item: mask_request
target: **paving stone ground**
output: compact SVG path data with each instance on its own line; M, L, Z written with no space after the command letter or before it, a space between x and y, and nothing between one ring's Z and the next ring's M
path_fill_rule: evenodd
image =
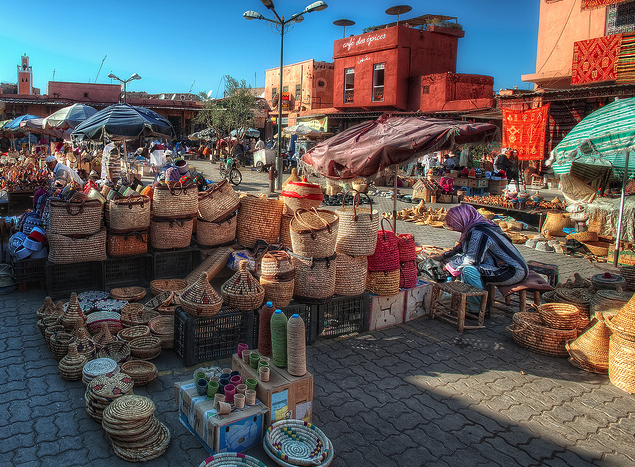
M333 339L320 339L308 348L308 369L315 375L313 421L332 439L336 453L332 466L516 466L629 466L635 464L635 398L610 384L608 377L580 371L563 359L538 355L515 345L507 328L512 321L509 313L497 310L486 322L486 329L458 333L452 325L423 318L382 330ZM115 456L100 425L92 420L84 410L84 384L64 381L36 325L36 311L44 299L44 292L32 284L26 291L0 296L0 465L41 466L120 466L128 464ZM179 423L173 388L174 382L190 378L194 368L185 368L169 349L154 361L161 372L158 379L145 387L135 388L135 393L150 396L157 406L156 416L170 428L173 442L164 456L147 464L151 466L196 466L208 455L195 438ZM598 270L584 260L519 248L525 257L559 265L562 279L577 271L587 277ZM456 233L399 222L398 229L415 233L418 243L453 246ZM241 188L259 187L266 175L248 173ZM270 465L275 465L259 447L248 452ZM382 210L385 200L378 200Z

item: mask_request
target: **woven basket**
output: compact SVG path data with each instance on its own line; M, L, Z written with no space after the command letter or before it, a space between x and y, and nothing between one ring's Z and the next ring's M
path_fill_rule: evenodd
M577 307L571 304L559 303L546 303L548 304L543 304L538 307L538 313L544 325L553 329L568 330L577 329L580 319L580 313Z
M590 304L590 317L593 318L600 311L605 318L611 318L617 314L629 300L632 295L631 293L625 292L621 293L613 290L598 290L593 297Z
M143 231L134 231L123 234L117 234L109 233L107 236L107 252L110 257L121 257L145 254L148 250L149 230L145 230Z
M122 287L118 288L114 288L110 290L110 297L117 300L124 300L130 302L138 301L144 298L146 294L145 288L141 287Z
M47 234L72 235L89 235L99 231L101 226L103 214L103 206L99 200L91 200L84 196L82 197L76 195L69 201L65 201L58 199L50 199L49 204L49 220Z
M183 291L188 285L187 281L180 279L156 279L150 282L150 289L151 293L155 296L168 292L179 293ZM145 306L149 308L154 309L163 304L167 300L166 296L161 303L146 303Z
M335 294L347 296L354 296L361 295L366 290L367 266L367 256L352 256L345 253L338 253L336 260L336 273Z
M150 328L146 325L137 325L120 330L117 336L120 341L128 342L136 338L150 336L151 334Z
M127 361L130 357L131 353L131 349L128 342L117 341L110 343L105 345L99 350L98 354L98 358L110 358L118 363L123 363Z
M279 238L279 243L290 249L292 248L292 243L291 239L290 226L291 222L293 219L293 213L289 214L288 208L285 204L281 218Z
M180 294L180 302L183 309L189 314L197 317L212 316L219 312L223 304L223 300L210 284L205 273L201 273L198 280L184 289Z
M614 333L618 333L624 339L635 341L635 294L611 320L606 319L606 323Z
M402 262L400 269L400 277L399 288L410 288L415 287L417 283L418 271L417 265L415 260L411 260L413 261Z
M134 381L134 386L142 386L147 384L157 378L158 374L157 368L153 363L141 360L125 362L121 367L121 371L124 373L129 375Z
M128 343L132 356L141 359L152 359L158 356L161 351L161 339L154 336L147 336L134 339Z
M512 328L512 337L516 343L528 349L541 354L556 357L567 357L568 353L565 347L566 342L577 338L577 330L556 330L542 325L542 321L538 313L524 312L514 313Z
M227 281L221 287L221 292L224 304L232 308L240 310L254 310L258 308L262 305L265 294L265 290L255 278L251 274L248 270L248 261L242 259L239 263L238 271Z
M151 331L152 335L160 338L162 348L166 349L170 349L174 348L174 316L167 316L163 315L152 319L147 323Z
M300 209L295 211L294 218L291 222L290 226L292 246L293 252L301 256L322 258L331 256L335 251L336 242L338 237L339 216L332 211L311 209L311 211Z
M608 256L608 250L610 245L609 243L597 241L598 242L583 242L584 247L591 253L597 256Z
M357 182L357 181L352 183L352 188L360 193L366 193L368 188L368 184L364 182Z
M105 345L117 341L116 337L112 335L109 328L108 323L102 322L100 326L100 331L92 337L92 338L95 343L98 350L102 349Z
M207 221L201 218L198 218L197 223L197 228L196 239L198 245L205 246L217 246L232 243L236 239L237 217L236 213L233 213L223 221Z
M142 325L146 325L153 317L159 316L158 312L147 309L144 305L138 303L134 303L123 306L121 310L121 321L123 325L129 327Z
M609 347L609 363L608 372L611 383L623 390L632 394L635 393L635 366L633 363L635 360L635 341L629 339L625 339L622 334L614 333L610 336Z
M297 420L281 420L272 424L267 430L264 437L264 442L269 454L274 454L273 458L277 463L281 460L287 464L302 466L324 466L328 460L331 447L331 442L321 430L310 423Z
M592 276L591 281L593 287L596 291L604 289L613 290L618 290L626 285L626 280L622 276L615 274L611 274L607 272L603 274L597 274Z
M602 314L598 313L595 323L586 331L573 341L566 344L566 348L571 358L571 363L587 371L605 374L608 372L609 364L609 339L611 334L610 330L605 324Z
M337 238L336 251L339 253L344 253L351 256L367 256L372 255L375 251L377 240L377 234L379 227L379 215L377 211L372 209L372 200L366 195L370 203L369 207L359 207L361 196L357 191L354 195L353 205L349 207L343 206L348 192L344 195L342 207L335 211L338 215L340 219Z
M298 209L315 209L320 206L324 198L323 192L319 184L308 183L306 176L302 181L292 181L286 184L281 193L281 198L290 211L294 212Z
M567 214L552 212L548 212L545 220L541 229L541 233L545 233L548 231L550 235L555 236L559 236L563 237L567 235L561 229L574 227L573 222L569 218Z
M626 279L626 285L623 290L630 291L635 291L635 266L619 266L620 274Z
M198 194L198 217L206 221L213 222L220 222L237 210L240 204L239 197L227 179L217 183L207 190Z
M55 264L66 264L86 262L102 261L107 259L106 248L107 233L104 227L96 233L90 235L77 237L71 237L54 233L47 233L47 237L49 242L49 251L48 260Z
M326 258L308 258L299 256L294 254L292 258L296 273L295 273L294 296L301 299L306 299L321 300L332 297L335 292L336 272L336 255Z
M123 233L131 231L136 231L147 230L150 225L151 203L151 199L147 196L127 196L122 198L114 199L109 201L109 231L115 233Z
M385 230L383 227L383 223L386 219L381 219L382 229L377 232L377 242L375 251L368 258L368 271L395 271L400 268L398 240L392 230ZM390 225L390 221L386 222Z
M167 219L153 217L151 221L150 237L151 247L158 249L186 248L190 246L193 228L193 218Z
M598 242L598 233L590 231L585 232L579 232L574 234L570 234L566 236L566 240L572 239L576 240L580 242Z
M154 216L162 218L195 217L198 212L198 189L196 183L193 182L183 185L179 182L173 187L165 185L160 185L154 188L152 207Z
M381 296L391 296L399 293L399 286L401 274L399 269L392 271L369 271L366 280L366 288L370 293Z
M226 453L218 453L204 460L198 467L267 467L264 463L248 455L235 452L230 452Z
M262 239L268 243L275 243L278 239L280 231L280 223L284 204L281 200L268 199L263 195L261 196L245 195L240 198L241 205L238 211L237 222L237 239L238 243L245 247L250 248L254 247L258 239Z
M295 270L293 263L289 254L283 251L266 252L261 261L261 268L260 283L265 291L264 301L271 301L277 309L288 305L293 297L295 281Z

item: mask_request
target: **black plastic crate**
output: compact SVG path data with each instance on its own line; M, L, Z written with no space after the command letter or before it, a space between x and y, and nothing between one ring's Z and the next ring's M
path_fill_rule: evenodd
M65 264L56 264L46 261L46 290L48 295L55 299L69 299L71 292L80 292L90 290L101 290L103 282L102 277L102 261Z
M186 248L172 251L162 251L156 250L152 251L153 261L153 274L152 279L164 279L183 278L191 272L200 264L201 258L201 254L199 249L195 247Z
M216 360L228 357L237 351L238 343L247 343L253 334L254 324L254 313L250 311L238 311L223 307L219 313L213 316L197 318L186 313L180 306L175 312L174 350L184 366L191 366L203 362Z
M104 290L110 290L111 288L131 286L149 287L152 278L153 268L153 256L148 254L134 256L111 258L106 259L103 263L103 270Z
M369 295L367 292L361 295L352 297L346 296L335 296L328 303L317 305L319 318L317 332L319 337L334 337L347 334L368 331L369 311Z
M46 278L46 258L38 259L27 259L18 261L11 257L11 266L12 266L16 283L22 283L40 281L44 281Z
M285 315L289 318L296 313L302 318L305 324L306 343L310 344L314 342L317 336L317 306L307 304L291 302L291 304L286 307L280 308ZM258 342L260 319L260 309L254 311L254 330L251 343L247 342L254 349L258 347Z

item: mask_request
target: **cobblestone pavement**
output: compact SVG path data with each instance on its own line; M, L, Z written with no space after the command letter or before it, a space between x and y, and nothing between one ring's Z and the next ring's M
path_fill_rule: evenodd
M542 356L516 346L507 328L512 315L497 310L486 322L486 328L460 334L449 324L423 318L383 330L329 340L320 339L308 349L308 369L315 374L313 420L332 440L337 454L332 466L470 466L474 465L529 466L626 466L635 464L635 398L610 384L608 377L588 373L571 366L567 360ZM66 382L58 375L57 366L36 326L36 310L44 300L44 291L30 285L27 291L0 296L0 395L0 465L45 466L127 465L114 455L101 426L90 418L84 409L84 385L80 382ZM160 370L160 377L146 387L135 388L135 393L149 396L157 405L156 416L171 429L172 443L164 456L147 464L151 466L195 466L208 456L196 439L179 423L173 388L174 382L190 378L193 368L185 368L169 349L154 361ZM586 261L520 248L526 257L560 265L563 279L575 270L588 277L595 269ZM453 232L399 223L399 230L411 230L419 243L451 246L457 238ZM258 447L249 452L270 465L275 465Z

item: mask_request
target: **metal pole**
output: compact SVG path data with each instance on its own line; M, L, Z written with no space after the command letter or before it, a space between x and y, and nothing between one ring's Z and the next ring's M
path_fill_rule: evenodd
M628 179L629 159L629 149L625 149L625 164L623 178L621 197L620 204L618 222L616 237L615 249L614 258L614 265L617 266L618 262L620 246L620 241L622 233L622 224L624 207L625 201L625 197L626 187Z
M397 174L397 167L395 167L394 181L393 198L393 233L396 235L397 207L397 191L398 187Z
M127 81L123 81L124 91L124 104L128 103L127 102Z
M282 185L282 177L283 173L281 152L282 138L282 98L283 76L283 54L284 32L284 20L280 24L281 29L280 52L280 73L278 95L279 95L278 114L278 137L276 161L276 170L278 171L278 175L276 179L276 189L281 189Z

